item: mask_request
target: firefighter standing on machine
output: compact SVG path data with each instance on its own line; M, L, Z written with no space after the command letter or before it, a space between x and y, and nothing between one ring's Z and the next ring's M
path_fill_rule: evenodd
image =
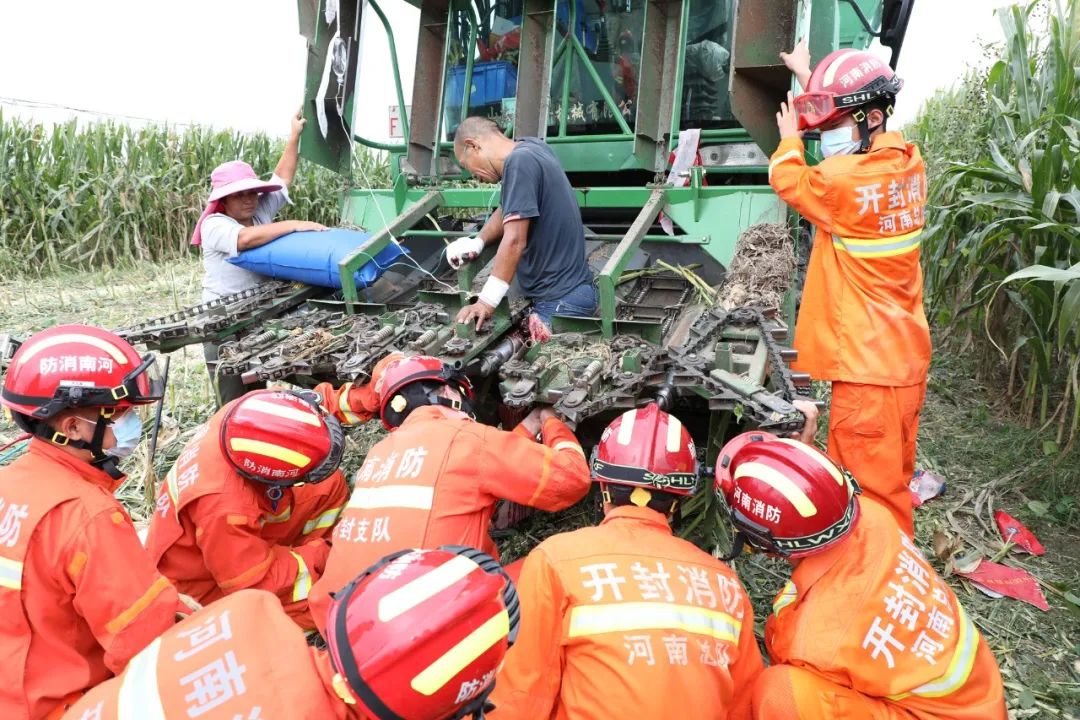
M141 423L136 406L158 402L164 390L152 356L141 357L127 342L107 331L83 325L59 325L32 336L16 351L4 380L2 403L17 426L32 435L26 455L0 470L0 658L0 716L7 720L54 718L83 693L123 669L130 659L173 623L180 607L176 590L146 556L128 514L112 495L125 477L116 465L140 443Z
M329 552L328 535L347 499L348 488L338 468L344 448L344 432L340 423L309 396L286 391L258 390L227 404L195 433L162 483L147 537L147 549L160 571L174 582L180 590L205 604L244 588L264 589L276 593L288 614L304 629L314 628L307 602L312 582L320 576Z
M521 632L500 673L494 697L496 718L669 718L712 720L744 717L748 689L764 665L754 637L753 607L732 569L691 543L673 536L669 522L682 500L693 493L699 479L693 440L679 421L654 405L624 413L604 431L591 468L603 491L605 518L600 525L550 537L528 555L518 581L522 618Z
M517 602L514 589L491 557L465 547L423 551L404 550L381 560L342 589L330 610L331 630L326 651L307 647L304 635L283 611L277 598L264 591L244 590L218 601L175 627L133 659L124 674L95 688L66 715L67 720L191 720L254 720L279 717L294 720L439 720L472 716L484 706L497 668L517 629Z
M736 553L746 541L759 551L786 558L794 566L791 579L775 599L766 627L766 645L772 664L756 681L753 692L753 720L828 720L847 718L950 720L1006 720L1002 681L994 656L948 585L939 577L885 506L868 497L860 497L853 477L811 446L761 433L744 433L725 445L717 462L716 489L726 499L736 531Z
M913 535L911 495L908 488L914 469L916 438L931 354L931 341L923 307L923 283L919 252L926 194L926 176L919 150L896 132L886 132L886 124L902 82L883 61L867 51L839 50L823 58L811 75L807 45L801 42L792 53L781 55L806 92L782 105L777 117L782 140L769 165L770 182L777 194L817 228L794 339L800 357L795 367L832 384L828 452L857 476L866 491L886 504L904 530ZM800 130L820 129L823 161L814 167L807 166Z
M570 429L549 410L534 411L511 433L475 422L471 415L472 390L466 377L434 357L414 356L389 364L382 379L381 414L384 425L393 432L370 450L357 476L354 489L335 531L332 548L324 574L312 589L311 606L316 622L321 623L330 596L359 570L393 548L459 544L477 547L496 557L497 551L487 532L497 501L503 499L549 511L563 510L582 498L589 489L589 473L583 450ZM542 433L542 445L535 440Z

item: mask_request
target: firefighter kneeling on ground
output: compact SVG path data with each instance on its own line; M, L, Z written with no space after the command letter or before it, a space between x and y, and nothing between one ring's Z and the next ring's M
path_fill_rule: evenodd
M884 505L862 496L852 477L812 446L762 433L744 433L725 445L717 464L716 489L727 502L736 532L736 553L746 541L759 551L785 558L794 566L791 579L776 598L766 625L766 645L772 664L758 679L752 692L754 720L830 720L838 718L949 720L1004 720L1006 716L1002 682L993 654L946 583L936 573Z
M243 590L208 606L175 627L133 659L124 674L95 688L64 716L69 720L237 720L330 720L448 720L468 717L481 718L499 666L517 631L518 615L515 589L495 560L471 548L451 547L434 550L404 550L382 559L339 592L329 610L328 650L309 648L302 633L283 611L278 600L266 591Z
M33 335L14 354L3 384L2 403L17 426L32 436L27 453L0 472L0 717L9 720L34 720L57 717L84 692L122 670L132 657L173 624L180 608L176 591L167 579L158 574L142 547L129 516L112 494L125 479L117 462L131 454L141 439L141 421L136 407L159 401L164 390L152 356L141 357L124 339L102 329L81 325L61 325Z
M528 555L518 582L523 620L518 641L498 676L493 717L532 720L539 718L679 718L683 720L721 720L745 717L748 690L764 665L755 640L752 605L733 570L689 542L673 536L669 523L680 502L694 493L699 477L693 440L679 421L654 405L624 413L605 430L591 467L603 493L605 517L601 525L549 537Z
M307 604L311 584L322 572L330 548L326 538L347 498L348 488L338 468L344 448L342 425L308 396L287 391L258 390L229 403L194 434L159 488L157 505L149 526L147 549L159 570L173 581L180 590L205 604L245 588L265 589L277 595L290 616L304 629L314 628Z
M397 547L433 547L445 544L472 545L497 558L497 550L487 531L498 500L504 499L548 511L557 511L573 505L589 491L589 472L584 453L571 430L548 409L534 411L511 433L473 421L471 408L472 390L466 377L434 357L414 356L389 363L382 378L381 417L391 434L373 447L357 475L354 490L334 532L333 545L324 574L312 589L311 606L317 624L324 615L332 592L381 555Z

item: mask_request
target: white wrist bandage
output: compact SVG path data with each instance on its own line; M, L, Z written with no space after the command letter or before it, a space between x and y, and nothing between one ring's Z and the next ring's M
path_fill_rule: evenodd
M490 276L483 287L479 295L479 300L492 307L497 307L508 291L509 287L508 283L494 276Z

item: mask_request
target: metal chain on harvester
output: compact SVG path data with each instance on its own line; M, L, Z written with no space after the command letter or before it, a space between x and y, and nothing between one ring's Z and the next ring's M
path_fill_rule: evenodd
M809 396L809 377L792 372L788 364L795 352L779 345L778 338L786 337L787 329L770 318L761 308L750 306L727 310L715 307L704 313L691 326L688 340L683 346L668 349L668 375L677 386L698 384L714 393L714 401L718 403L731 399L737 401L745 415L758 427L776 432L793 432L802 429L805 417L791 404L794 400ZM768 390L739 375L719 369L706 371L717 341L721 339L725 329L731 327L756 328L760 341L765 345L773 390Z

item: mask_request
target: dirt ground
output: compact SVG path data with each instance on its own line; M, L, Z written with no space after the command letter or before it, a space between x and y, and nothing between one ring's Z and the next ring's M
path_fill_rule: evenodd
M919 467L940 473L948 483L947 493L917 511L918 542L941 572L946 573L948 552L937 558L934 548L948 546L959 554L978 552L989 558L1003 547L991 514L1001 508L1028 524L1047 548L1045 557L1009 554L1003 562L1025 568L1039 578L1051 607L1048 613L1009 599L990 599L956 576L947 577L998 657L1006 684L1012 718L1080 718L1080 450L1065 457L1044 454L1042 435L1013 421L1007 409L995 405L999 389L980 386L973 376L971 360L939 350L933 366L919 441ZM131 270L72 275L35 281L0 281L0 331L21 335L61 322L88 322L115 329L198 302L201 266L195 261ZM144 447L128 461L129 480L118 494L139 522L152 506L146 488L163 475L182 447L190 430L212 413L211 391L199 347L173 352L163 428L153 468L149 467ZM507 560L519 556L548 534L591 522L592 512L585 502L558 515L536 515L501 541ZM739 559L735 565L754 600L760 625L787 573L784 564L756 556ZM382 433L372 426L351 436L346 469L358 468L367 449ZM0 445L16 436L13 426L0 421Z

